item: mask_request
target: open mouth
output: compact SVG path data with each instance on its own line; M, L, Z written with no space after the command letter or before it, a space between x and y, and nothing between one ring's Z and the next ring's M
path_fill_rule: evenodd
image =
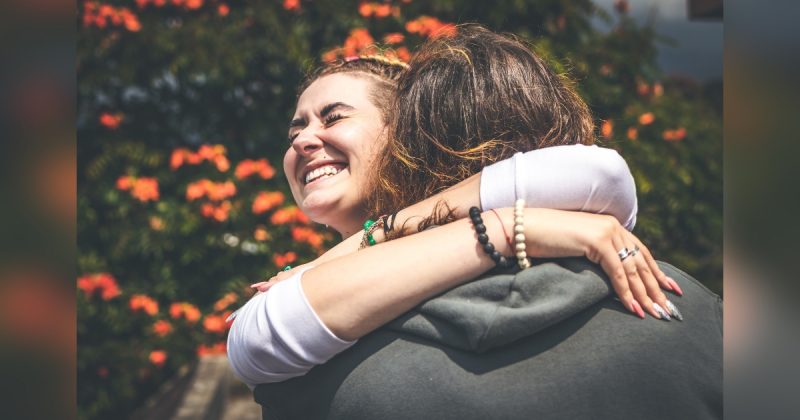
M334 176L343 170L348 166L342 163L331 163L313 169L307 172L304 178L304 184L306 185L312 182Z

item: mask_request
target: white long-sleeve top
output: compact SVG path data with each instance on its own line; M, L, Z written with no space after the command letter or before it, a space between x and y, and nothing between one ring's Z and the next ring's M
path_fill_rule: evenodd
M552 147L518 154L483 169L480 184L480 199L483 210L512 206L517 198L525 198L527 207L549 208L610 214L615 217L628 229L632 229L636 219L637 203L634 180L625 161L616 151L595 146L571 145ZM288 279L275 285L267 292L256 295L240 309L230 329L228 339L228 357L234 373L251 388L260 383L278 382L305 374L316 365L321 365L356 342L339 339L324 325L308 302L301 286L301 275L312 266L307 266Z

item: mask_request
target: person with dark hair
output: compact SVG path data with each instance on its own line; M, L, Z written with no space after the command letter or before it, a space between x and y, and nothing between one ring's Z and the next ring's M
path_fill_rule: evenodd
M316 221L329 224L348 238L328 256L267 285L273 288L250 301L235 320L229 336L229 358L236 374L250 385L273 381L256 389L256 400L263 404L265 418L484 418L491 414L504 418L526 418L544 413L556 418L589 413L584 405L618 392L633 393L618 409L598 412L642 414L629 400L641 401L649 414L673 414L637 392L652 381L671 392L693 367L701 374L687 392L711 385L707 393L690 399L683 393L672 394L683 408L714 408L714 335L715 306L690 278L667 266L662 266L681 281L666 277L642 243L620 225L632 220L629 213L619 217L517 206L491 211L491 201L510 207L522 196L531 205L583 193L585 210L604 211L593 207L597 184L575 191L570 170L557 171L554 159L569 163L569 148L601 154L595 146L562 146L525 153L491 165L465 182L445 190L462 176L466 177L506 155L543 146L591 142L591 137L577 141L569 135L540 136L557 131L541 128L527 139L502 135L526 124L499 124L500 133L487 126L495 118L516 119L500 107L474 119L468 109L461 110L466 133L453 139L435 137L445 158L480 163L472 173L449 166L460 175L428 191L441 194L366 225L361 235L359 221L369 215L364 189L392 181L381 163L381 183L369 183L373 160L383 152L382 142L404 142L391 134L402 130L390 114L387 140L374 89L373 75L333 71L314 80L302 92L290 131L292 145L283 162L298 205ZM656 318L682 315L661 294L658 284L679 294L681 286L700 296L691 300L692 317L704 318L686 340L674 323L655 324L619 313L613 300L606 299L611 288L597 266L584 259L546 261L541 258L580 256L600 264L627 310L643 316L642 305ZM428 215L444 199L455 218L466 216L466 208L481 203L485 211L469 210L469 220L460 220L406 237L411 220ZM555 374L556 364L580 362L587 368L605 367L606 379L620 381L590 396L585 393L599 384L579 386L582 369L564 369L562 378ZM448 42L466 61L445 60L439 68L472 66L478 46L461 42L481 29L469 27ZM663 348L685 357L689 347L700 357L665 364L671 371L623 373L625 366L664 362L657 354ZM412 168L447 168L449 164L424 151L417 155L405 152L398 155ZM408 105L417 113L418 137L430 140L432 130L421 116L432 110L404 103L402 93L391 108L399 117ZM376 208L392 211L412 203L390 202L376 195ZM523 102L515 92L529 85L500 85L511 101ZM525 188L555 183L542 199ZM694 346L696 333L710 335L710 347ZM535 153L553 152L540 162L542 167L529 167ZM599 324L588 335L578 326L597 319ZM529 266L529 256L537 258L535 265L512 275L509 268ZM450 111L458 114L459 93L454 90ZM496 266L498 274L466 283ZM585 160L567 168L591 168L592 159ZM590 345L581 351L569 351L571 344ZM509 54L511 60L530 60L529 56ZM368 249L349 254L362 241ZM600 347L597 359L585 357ZM341 69L363 60L340 63ZM609 342L586 341L589 335ZM474 88L461 95L481 95ZM510 194L499 183L511 184ZM536 381L538 371L548 380ZM447 220L434 212L434 221ZM437 182L428 176L422 182Z

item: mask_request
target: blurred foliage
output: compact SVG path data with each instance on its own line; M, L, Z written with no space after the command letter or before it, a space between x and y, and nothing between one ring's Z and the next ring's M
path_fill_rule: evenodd
M325 56L362 51L364 42L386 40L401 59L433 31L454 23L479 22L497 31L510 32L533 42L535 50L573 79L596 115L601 144L618 149L627 160L638 184L639 219L636 232L658 257L686 270L715 291L721 292L722 187L720 88L702 87L690 80L664 78L655 64L657 36L650 27L637 25L626 13L624 0L612 11L600 10L590 0L499 0L488 2L461 0L362 2L351 0L292 0L255 2L194 0L138 0L131 2L86 2L79 5L78 78L78 270L79 414L81 418L117 418L129 413L181 366L203 353L223 351L224 330L219 321L249 296L248 285L269 276L284 265L310 261L334 241L334 234L312 225L293 206L280 170L287 122L293 110L297 86L306 70ZM596 20L606 21L611 31L597 30ZM197 320L181 310L198 307Z

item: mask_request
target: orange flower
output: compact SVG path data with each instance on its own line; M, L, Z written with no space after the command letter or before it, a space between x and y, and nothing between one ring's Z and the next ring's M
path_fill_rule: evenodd
M639 119L639 123L642 125L647 125L651 124L655 121L655 117L653 113L652 112L648 112L641 115L640 115Z
M290 251L283 254L275 254L273 257L273 261L276 267L283 268L288 265L295 262L297 259L296 253Z
M222 3L218 5L217 10L218 14L223 17L228 15L230 11L230 9L228 5L224 3Z
M227 350L225 341L221 341L209 346L201 344L197 349L197 355L203 357L201 356L211 355L226 354Z
M124 9L121 15L126 29L132 32L137 32L141 30L141 24L138 19L138 17L126 9Z
M208 183L207 195L210 200L215 201L220 201L232 196L236 194L236 187L234 183L230 181L227 181L223 183Z
M222 316L216 315L209 315L205 317L203 322L203 326L206 331L212 333L224 333L226 329L226 324L225 320Z
M403 42L404 40L404 36L402 33L398 33L394 32L396 33L390 33L385 35L383 39L385 43L390 44L399 44Z
M408 62L410 60L411 56L410 52L407 47L404 46L399 48L395 51L398 58L399 59L404 62Z
M388 4L383 3L377 3L373 2L371 3L363 2L359 4L359 14L363 17L367 17L374 16L380 18L386 17L392 14L393 10L392 6Z
M195 10L200 8L204 4L203 0L186 0L185 5L186 8L191 10Z
M151 228L152 229L156 231L162 231L164 228L164 220L157 216L154 216L149 219L149 224Z
M253 202L252 206L252 210L254 214L261 214L274 208L280 205L284 202L285 196L280 192L260 192L256 197Z
M137 7L141 9L145 7L149 4L150 0L135 0L135 2L137 5Z
M230 210L231 210L231 205L230 201L223 201L220 205L216 206L210 203L206 203L201 206L201 213L204 217L216 219L218 222L222 222L228 219Z
M646 83L642 82L638 82L637 85L637 93L641 96L647 96L650 92L650 86Z
M238 300L239 298L237 294L233 292L229 292L220 299L214 304L214 311L221 311L225 309Z
M203 197L206 193L207 189L207 184L211 182L206 179L191 183L187 186L186 197L187 201L192 201L199 198Z
M132 185L133 182L131 177L126 176L122 176L117 180L116 184L116 188L125 191L130 189Z
M613 133L613 122L610 120L605 120L601 125L601 134L604 138L609 139L612 137Z
M300 0L284 0L283 4L283 8L286 10L293 11L299 11L300 9Z
M222 145L212 145L204 144L199 147L197 153L193 153L187 149L183 148L176 149L171 156L171 163L170 165L173 171L185 163L191 165L197 165L205 161L213 162L220 172L225 172L229 169L230 164L226 156L226 148Z
M322 61L330 63L336 60L341 50L340 48L336 48L323 53L321 57Z
M368 17L372 15L373 9L373 3L361 2L358 7L359 14L363 17Z
M682 141L686 136L686 129L682 127L677 129L671 130L665 130L662 135L663 139L666 141L674 141L672 142Z
M270 179L275 175L275 170L266 159L253 160L245 159L237 165L234 175L240 180L245 179L257 173L262 179Z
M163 337L169 334L173 330L172 325L168 321L164 320L157 320L153 325L152 329L154 334L160 337Z
M373 46L375 41L366 28L354 28L344 42L343 52L345 56L356 56L367 52L368 48Z
M122 121L123 119L123 114L121 113L112 114L107 112L103 112L99 118L99 122L104 126L109 129L117 129Z
M150 362L158 367L162 367L165 363L167 359L167 353L162 350L155 350L150 352L149 357Z
M453 24L445 23L434 17L426 16L420 16L419 18L410 21L406 23L406 30L410 33L417 33L425 37L435 38L443 36L448 37L455 35L457 29Z
M146 313L151 316L155 316L158 312L158 303L153 299L146 295L140 294L136 294L130 297L129 305L130 309L134 312L142 311Z
M659 83L655 83L653 86L652 91L654 97L659 97L663 96L664 92L663 84Z
M77 283L77 287L84 292L87 296L93 294L96 287L94 282L90 276L83 276L78 278Z
M292 229L292 236L294 241L307 243L315 248L320 248L323 244L324 240L323 236L310 228L302 227L296 227Z
M186 159L190 154L190 150L183 148L178 148L173 151L171 155L170 162L170 168L173 170L179 169L178 168L183 165Z
M234 183L230 181L227 181L223 183L215 183L207 179L203 179L193 183L190 183L187 187L186 197L189 202L207 195L209 200L216 201L221 201L236 194L236 187Z
M634 127L629 127L627 131L627 135L628 139L633 141L638 139L638 130Z
M174 319L178 319L182 317L186 319L191 325L196 322L201 318L201 313L197 307L189 303L185 302L176 302L170 305L170 316Z
M135 181L131 190L131 195L135 198L143 202L150 201L155 201L159 199L158 181L154 178L140 178Z
M264 241L269 240L270 236L268 232L265 228L261 227L257 227L254 231L254 238L259 241Z
M214 156L213 161L219 172L226 172L230 169L230 164L228 160L225 156L221 155L219 155L215 157Z
M190 165L197 165L201 163L202 163L203 159L202 158L199 154L189 152L186 156L186 163Z
M88 1L84 3L84 14L82 19L84 26L95 26L99 28L104 28L108 25L109 19L113 26L119 26L124 25L127 30L134 32L138 31L142 28L137 17L127 8L122 7L118 8L108 5L101 5L96 2ZM147 2L137 2L141 8Z
M121 292L115 279L111 276L107 274L101 274L96 278L98 286L101 291L101 299L107 301L119 296Z
M77 287L83 291L90 298L96 291L100 291L100 297L105 301L110 300L122 294L114 277L107 273L97 273L82 276L77 279Z
M373 7L374 16L377 17L381 18L389 16L392 12L392 8L391 5L385 3L381 4L375 3Z
M310 219L295 206L290 206L278 210L274 212L270 219L271 223L277 225L292 223L310 224Z
M231 205L230 201L225 201L220 204L220 206L215 209L213 214L213 218L219 222L222 222L228 219L230 210L231 209Z

